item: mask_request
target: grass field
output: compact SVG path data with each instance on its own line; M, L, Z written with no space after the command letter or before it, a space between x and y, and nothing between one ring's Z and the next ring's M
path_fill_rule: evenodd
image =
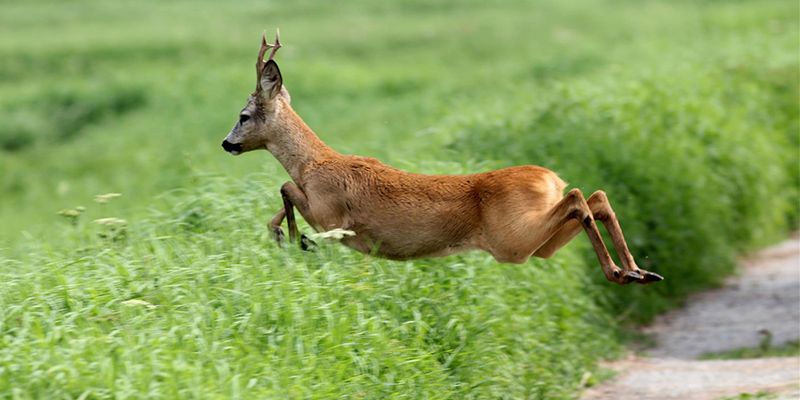
M689 293L715 284L731 272L735 255L768 242L797 227L800 184L798 4L791 1L570 1L234 2L77 2L0 2L0 398L508 398L574 398L581 387L597 381L596 360L617 355L626 327L677 305ZM341 152L373 156L400 168L423 173L464 173L517 164L543 164L586 193L602 187L609 193L638 263L668 278L655 286L618 288L606 283L583 237L549 261L533 260L524 266L500 265L483 253L411 262L390 262L356 254L331 242L313 254L274 246L265 231L265 222L280 206L279 185L289 178L266 151L233 158L219 147L254 84L254 65L260 32L280 26L284 45L277 58L296 110L322 139ZM112 192L123 194L103 204L94 196Z

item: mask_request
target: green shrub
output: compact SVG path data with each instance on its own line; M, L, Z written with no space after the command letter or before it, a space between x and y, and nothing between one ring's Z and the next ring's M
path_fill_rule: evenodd
M798 198L797 95L796 74L743 64L724 68L693 66L650 75L622 86L614 80L559 84L528 112L510 117L485 118L461 123L460 134L451 147L473 157L478 154L509 164L534 163L552 168L574 186L581 188L587 195L596 189L606 190L616 210L630 246L641 267L657 271L666 277L664 282L645 288L615 288L615 310L629 312L644 320L678 302L688 293L720 282L732 270L734 258L743 251L775 239L796 223ZM588 254L587 263L595 266L594 254Z

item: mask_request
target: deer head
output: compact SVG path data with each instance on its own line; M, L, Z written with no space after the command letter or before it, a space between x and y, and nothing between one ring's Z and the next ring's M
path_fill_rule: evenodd
M273 59L277 51L281 46L279 39L279 31L277 31L274 44L267 43L263 35L256 65L257 79L256 89L249 97L245 107L241 110L238 121L231 130L222 143L223 149L231 154L236 155L252 150L265 148L270 141L270 137L275 134L274 126L284 108L288 106L290 99L289 93L283 85L282 77L277 64ZM264 61L264 56L268 49L272 49L268 59Z

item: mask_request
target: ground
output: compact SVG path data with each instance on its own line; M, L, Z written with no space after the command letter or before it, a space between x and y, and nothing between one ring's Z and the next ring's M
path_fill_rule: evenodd
M599 399L679 399L688 400L715 399L744 394L771 393L769 398L800 399L800 356L747 359L715 360L699 360L699 356L742 348L754 348L765 345L765 340L770 340L769 346L779 346L800 338L800 236L794 235L791 239L743 261L742 274L732 279L722 288L709 291L690 298L686 307L665 315L643 330L655 338L656 346L646 352L647 356L634 356L607 365L618 373L616 378L587 391L582 398L586 400Z

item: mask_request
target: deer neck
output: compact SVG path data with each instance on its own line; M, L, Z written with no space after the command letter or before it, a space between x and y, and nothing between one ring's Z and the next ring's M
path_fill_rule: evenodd
M273 125L270 139L267 143L266 147L281 164L294 181L299 185L303 185L303 174L307 167L338 154L319 139L309 126L300 118L288 104L281 102L279 114Z

